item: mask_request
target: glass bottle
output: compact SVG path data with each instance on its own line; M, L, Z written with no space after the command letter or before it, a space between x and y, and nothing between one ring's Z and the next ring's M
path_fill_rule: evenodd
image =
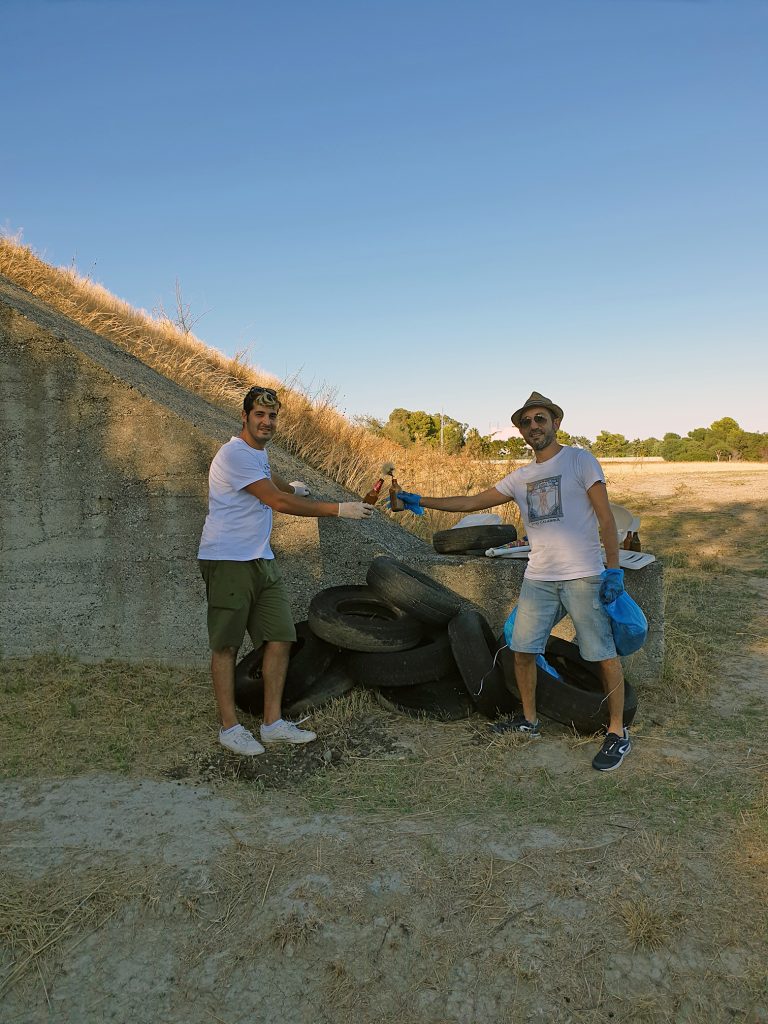
M383 477L380 477L373 486L362 499L362 502L373 505L378 501L384 482Z
M397 497L398 493L402 490L396 478L392 475L392 483L389 491L390 505L391 511L396 512L403 511L405 507L404 503Z

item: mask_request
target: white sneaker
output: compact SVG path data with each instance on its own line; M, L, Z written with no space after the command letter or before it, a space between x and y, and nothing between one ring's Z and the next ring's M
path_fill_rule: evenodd
M317 737L316 733L298 728L295 723L281 719L269 726L262 725L260 729L260 738L264 744L283 742L294 744L302 744L314 741Z
M219 740L222 746L235 753L243 755L254 756L264 753L265 749L254 737L251 732L238 723L237 725L228 730L220 729Z

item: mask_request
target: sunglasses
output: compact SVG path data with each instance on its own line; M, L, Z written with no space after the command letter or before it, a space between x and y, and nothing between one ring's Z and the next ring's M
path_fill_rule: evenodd
M259 403L269 406L280 403L276 390L262 386L254 386L250 388L245 397L244 402L247 402L249 399L262 398L266 400Z
M521 427L526 428L530 426L534 422L539 425L543 425L549 422L549 418L544 414L536 414L532 417L521 417L520 424Z

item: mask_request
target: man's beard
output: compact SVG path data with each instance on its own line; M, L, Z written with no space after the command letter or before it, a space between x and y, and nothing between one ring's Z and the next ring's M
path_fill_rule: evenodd
M528 442L531 448L535 451L540 451L545 449L555 441L556 437L555 431L551 430L542 432L542 434L536 437L530 438Z

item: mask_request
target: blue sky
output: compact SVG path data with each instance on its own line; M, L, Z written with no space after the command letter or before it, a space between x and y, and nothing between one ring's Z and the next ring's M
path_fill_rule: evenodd
M72 263L136 306L171 308L178 278L204 341L228 353L248 348L251 361L277 375L336 389L341 410L385 417L394 406L440 411L487 430L508 425L510 414L535 388L565 407L564 428L591 437L604 428L634 437L688 430L731 414L747 429L768 431L768 272L768 102L768 3L758 0L283 0L279 3L179 0L2 0L4 126L0 151L0 223L56 265Z

